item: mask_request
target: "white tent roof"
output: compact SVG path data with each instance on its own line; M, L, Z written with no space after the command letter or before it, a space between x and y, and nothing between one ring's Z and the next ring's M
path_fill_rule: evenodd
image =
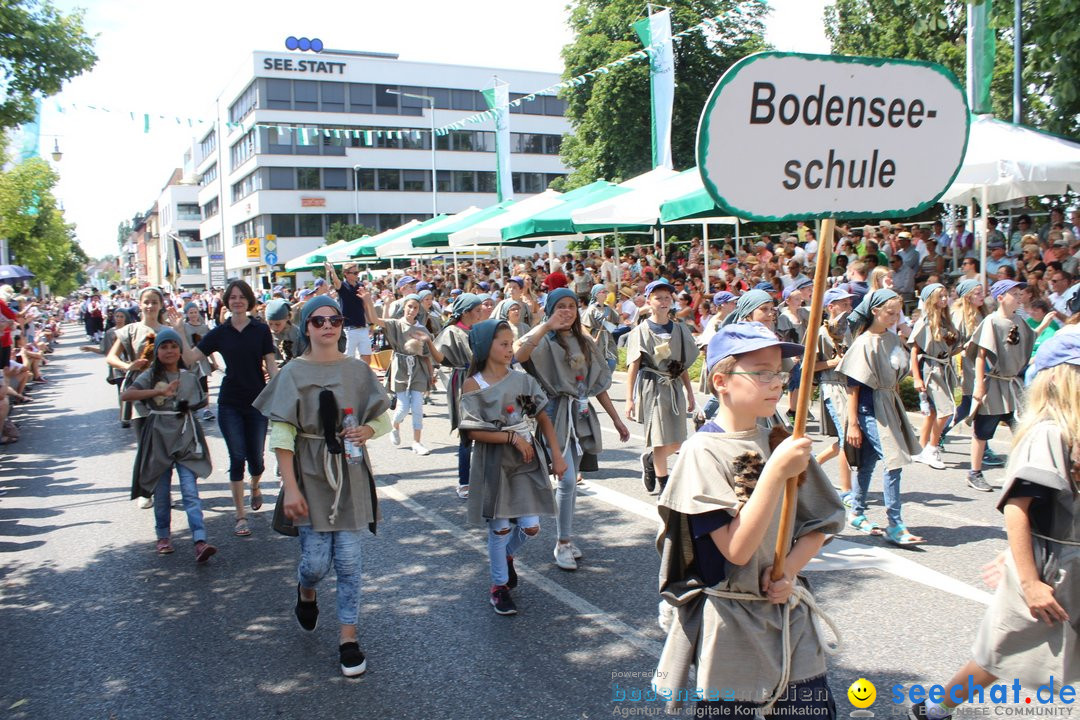
M623 187L633 188L631 192L619 195L607 201L578 209L570 213L575 224L625 226L654 225L660 220L660 206L664 202L681 196L703 186L699 175L696 170L679 173L663 168L658 168L619 184Z
M503 241L501 231L504 227L512 225L527 217L553 206L558 203L562 193L552 190L547 190L542 193L513 203L502 213L450 235L449 240L451 247L458 248L479 244L499 244Z
M447 216L437 221L393 239L376 248L376 254L379 258L396 257L402 257L431 252L427 249L414 248L412 244L413 237L436 230L445 225L449 224L480 211L479 207L472 206L456 214Z
M1080 144L1051 135L986 116L973 118L970 128L967 151L961 168L952 185L941 198L941 202L966 204L971 201L983 202L982 188L986 188L985 201L992 204L1035 195L1062 194L1071 189L1080 189Z

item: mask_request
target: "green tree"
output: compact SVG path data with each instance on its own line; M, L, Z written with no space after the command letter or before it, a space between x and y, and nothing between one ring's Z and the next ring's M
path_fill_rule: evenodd
M93 39L84 30L82 10L67 14L61 13L46 0L4 0L0 5L0 71L3 75L4 98L0 105L0 128L12 127L31 121L36 115L36 98L58 94L64 82L92 68L97 61Z
M900 3L889 0L836 0L835 5L826 6L825 29L834 53L928 60L939 63L950 69L963 82L966 75L966 3L961 0L910 0ZM1024 102L1024 122L1067 136L1080 136L1080 94L1074 82L1080 68L1080 0L1025 0L1022 15ZM1004 119L1012 119L1013 32L1013 2L999 0L992 5L991 23L997 35L994 70L991 87L994 116Z
M575 132L562 140L561 159L574 170L558 187L571 190L598 179L623 180L651 169L651 117L648 61L635 61L614 69L564 93L568 119ZM672 153L676 168L683 169L695 165L696 131L701 111L717 79L739 58L768 48L763 40L765 5L751 0L675 0L666 4L672 9L673 34L707 19L735 9L714 33L691 33L675 43L676 86L673 113ZM642 48L631 26L643 7L637 0L573 0L569 22L577 37L563 49L564 78L570 79Z
M329 228L325 236L325 241L328 245L341 240L351 241L366 236L374 236L379 231L362 225L357 225L335 222Z

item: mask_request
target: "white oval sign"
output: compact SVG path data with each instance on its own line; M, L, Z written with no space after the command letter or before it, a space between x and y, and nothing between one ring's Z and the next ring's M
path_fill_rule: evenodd
M717 83L702 114L697 135L697 160L703 183L718 205L732 215L763 221L784 221L820 218L902 217L917 214L935 202L951 183L964 159L968 136L969 116L965 95L955 76L942 66L919 61L767 52L748 56L731 67Z

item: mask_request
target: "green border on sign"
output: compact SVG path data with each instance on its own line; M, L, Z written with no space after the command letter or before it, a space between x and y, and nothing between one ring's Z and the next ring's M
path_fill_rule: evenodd
M904 217L917 214L932 206L953 183L962 166L969 140L971 118L966 93L953 73L940 64L919 60L812 54L789 52L767 51L746 56L729 68L719 80L710 95L699 120L696 147L696 158L699 171L705 189L722 211L743 219L768 222L781 222L814 219L856 219L870 216L888 218ZM928 68L944 76L959 92L965 107L965 130L964 145L958 162L949 180L933 198L912 208L856 211L837 211L813 213L800 213L772 216L755 214L734 206L725 200L709 177L705 161L709 148L709 118L723 88L734 79L744 67L760 59L793 57L811 60L857 64L876 67L887 65L914 65Z

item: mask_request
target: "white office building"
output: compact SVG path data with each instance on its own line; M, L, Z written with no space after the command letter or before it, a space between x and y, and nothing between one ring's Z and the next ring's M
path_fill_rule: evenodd
M325 232L334 223L361 224L382 232L413 219L429 219L433 211L430 101L407 95L432 97L437 128L488 109L480 90L492 86L495 77L510 84L511 100L557 83L560 77L551 73L403 61L386 54L258 52L220 94L217 126L196 139L193 165L199 185L200 235L207 252L206 277L215 287L223 281L220 269L211 270L211 258L224 256L224 275L262 283L269 273L265 243L258 258L249 259L249 239L275 235L277 269L288 260L322 245ZM454 213L471 206L485 207L497 202L494 126L490 120L436 137L435 180L438 213ZM560 98L542 95L511 109L512 174L516 198L538 193L567 171L558 155L562 135L570 130Z
M206 249L200 235L201 216L198 202L199 188L190 177L177 168L157 199L159 241L162 247L157 256L160 263L160 278L171 278L179 289L205 289L209 282L208 270L205 266Z

